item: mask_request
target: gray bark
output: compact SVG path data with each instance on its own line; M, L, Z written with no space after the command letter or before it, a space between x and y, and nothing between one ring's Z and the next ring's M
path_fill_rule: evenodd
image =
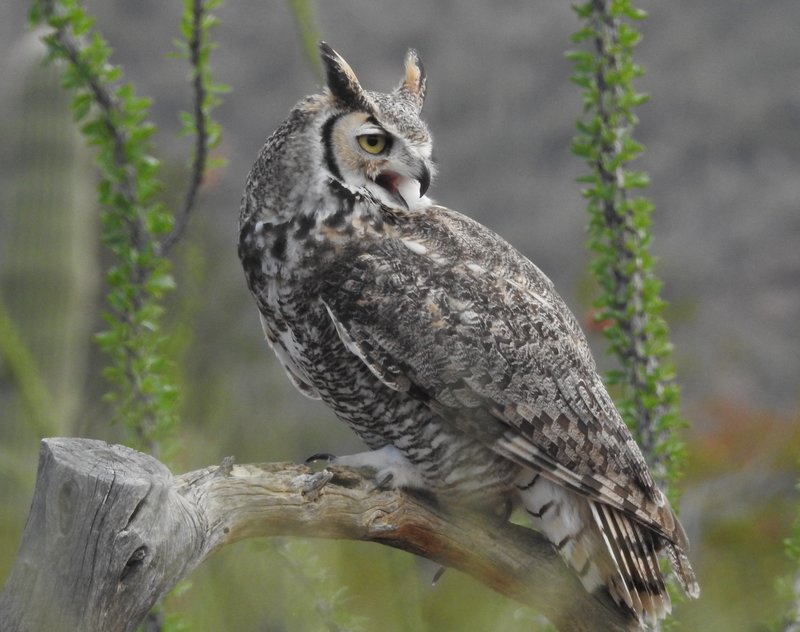
M215 550L244 538L289 535L374 541L409 551L468 573L499 592L537 609L563 631L636 630L636 625L619 613L608 599L587 594L547 542L531 530L505 523L487 523L485 518L452 512L429 501L400 491L377 491L369 475L338 466L317 472L305 466L286 463L235 465L230 461L176 477L154 458L124 447L93 440L60 438L43 440L35 492L20 551L0 599L0 629L6 632L41 630L99 632L132 631L160 598Z

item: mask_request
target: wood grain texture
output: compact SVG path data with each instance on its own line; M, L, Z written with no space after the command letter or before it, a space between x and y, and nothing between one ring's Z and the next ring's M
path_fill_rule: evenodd
M236 465L227 458L222 464L176 476L154 458L121 446L88 439L56 438L42 441L37 484L18 557L0 598L0 629L8 632L37 630L101 632L134 630L153 604L207 557L224 546L246 538L285 535L372 541L402 549L464 571L498 592L540 611L562 631L636 630L636 625L616 611L610 601L587 594L546 541L531 530L470 515L453 513L429 500L401 492L376 490L368 474L337 466L320 471L290 463Z

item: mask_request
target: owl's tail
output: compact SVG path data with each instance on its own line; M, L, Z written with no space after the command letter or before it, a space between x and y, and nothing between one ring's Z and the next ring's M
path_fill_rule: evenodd
M666 552L671 561L677 576L687 593L695 597L699 590L687 558L680 549L612 507L589 500L550 481L543 476L531 473L528 482L521 484L519 496L523 505L534 521L533 526L548 538L571 568L576 572L587 591L607 590L613 600L619 607L639 620L655 621L664 617L671 611L671 603L659 565L659 553Z

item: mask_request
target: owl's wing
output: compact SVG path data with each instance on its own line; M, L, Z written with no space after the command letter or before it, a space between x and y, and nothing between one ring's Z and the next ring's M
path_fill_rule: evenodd
M439 414L516 462L533 467L562 485L621 510L669 539L674 538L671 511L665 510L662 494L655 487L640 452L596 372L587 344L574 318L545 276L531 263L489 229L449 210L437 209L435 213L418 213L399 224L394 238L368 241L342 254L321 279L322 298L345 346L362 360L385 385L424 400Z

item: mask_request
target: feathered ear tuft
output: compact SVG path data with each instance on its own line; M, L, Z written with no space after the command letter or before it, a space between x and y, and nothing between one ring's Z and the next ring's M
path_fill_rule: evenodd
M405 62L405 73L403 79L397 89L397 92L408 96L416 106L419 112L422 110L426 91L426 77L424 68L415 50L409 49L406 55Z
M333 49L324 41L319 43L320 56L326 73L327 86L333 96L340 104L350 108L372 112L372 105L366 96L354 72L347 62Z

